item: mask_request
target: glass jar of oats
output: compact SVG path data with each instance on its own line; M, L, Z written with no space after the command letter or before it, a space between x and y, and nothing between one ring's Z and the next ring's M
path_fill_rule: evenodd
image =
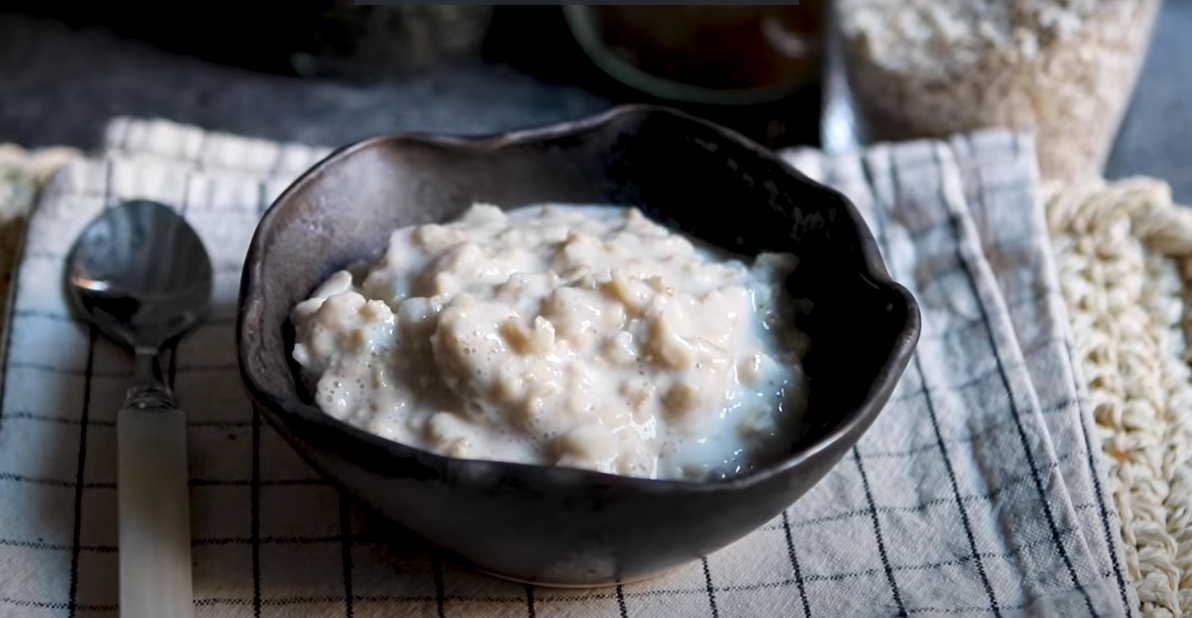
M1101 173L1132 93L1161 0L835 0L833 22L861 136L867 142L943 136L987 127L1004 127L1035 134L1041 175L1048 179L1069 180Z

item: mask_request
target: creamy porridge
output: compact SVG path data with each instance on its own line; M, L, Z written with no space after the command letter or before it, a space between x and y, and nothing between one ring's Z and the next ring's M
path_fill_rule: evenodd
M733 477L785 451L797 435L808 397L801 361L810 343L793 325L794 304L781 293L783 280L798 266L794 255L762 254L750 266L700 247L631 209L589 206L532 206L508 212L479 204L453 223L397 229L380 261L357 272L338 271L292 311L297 333L293 356L305 372L318 405L328 414L381 437L448 456L584 468L616 474L652 478L706 480Z

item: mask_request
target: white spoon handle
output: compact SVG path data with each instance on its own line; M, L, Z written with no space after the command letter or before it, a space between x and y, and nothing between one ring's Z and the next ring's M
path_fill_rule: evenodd
M118 414L119 588L120 618L188 618L192 616L191 542L188 491L188 471L186 450L186 418L181 410L124 408Z

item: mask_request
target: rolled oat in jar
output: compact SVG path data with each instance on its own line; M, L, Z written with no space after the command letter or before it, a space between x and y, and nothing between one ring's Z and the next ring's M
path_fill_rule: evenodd
M1101 173L1130 98L1147 47L1160 0L837 0L835 15L844 64L860 124L869 142L943 136L988 127L1002 127L1035 133L1041 174L1048 179L1071 180Z

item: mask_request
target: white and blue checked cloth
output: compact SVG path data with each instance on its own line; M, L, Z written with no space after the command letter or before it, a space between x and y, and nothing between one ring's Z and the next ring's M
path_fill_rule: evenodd
M128 198L153 198L176 206L199 231L216 263L215 309L207 322L183 341L170 363L180 404L188 412L196 617L606 617L681 618L953 616L1135 616L1138 604L1123 566L1119 522L1109 497L1081 377L1073 362L1068 327L1036 194L1038 182L1031 139L991 130L945 142L915 142L828 157L810 149L786 153L793 165L848 194L870 222L894 277L909 287L921 304L924 327L919 349L887 408L861 442L824 480L780 517L731 547L652 581L589 591L534 588L495 580L446 561L416 540L363 514L303 463L253 411L240 385L234 346L234 311L243 256L262 209L326 150L216 134L174 124L124 119L112 123L103 156L71 164L54 176L29 224L5 340L0 438L0 617L117 617L115 418L130 365L128 357L69 314L62 290L64 256L80 229L103 207Z

